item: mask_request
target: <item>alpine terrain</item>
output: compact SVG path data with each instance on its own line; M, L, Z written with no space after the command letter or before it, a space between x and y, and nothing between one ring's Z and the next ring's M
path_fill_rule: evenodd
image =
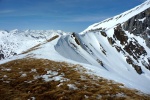
M137 100L150 100L150 0L148 0L136 7L111 18L109 18L101 22L96 23L90 26L81 33L68 33L58 30L59 31L49 30L29 30L21 31L16 29L11 31L1 30L0 33L0 98L3 100L49 100L94 100L98 99L105 100L111 99L120 100L128 100L132 99Z

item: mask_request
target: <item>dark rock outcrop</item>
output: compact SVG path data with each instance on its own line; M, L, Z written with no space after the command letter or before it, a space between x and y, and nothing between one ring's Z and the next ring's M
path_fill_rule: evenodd
M141 55L147 55L147 53L144 48L144 47L139 44L138 43L134 41L135 42L131 41L128 43L129 44L125 46L124 49L124 50L130 54L132 57L133 55L133 57L136 61L139 57L140 58Z
M109 37L111 38L107 37L109 43L113 46L113 45L115 42L111 37Z
M102 31L100 32L102 36L107 37L107 35L105 31Z
M127 55L126 61L127 63L132 65L132 66L136 71L138 74L142 74L143 73L141 67L133 63L135 62L128 56Z
M80 44L80 42L78 38L74 32L73 32L71 36L74 37L75 41L79 46Z
M0 60L3 59L4 59L4 54L0 54Z
M145 40L146 44L150 49L150 40L147 35L144 34L149 34L149 31L146 30L149 29L150 29L150 8L148 8L148 9L142 12L131 18L123 24L123 29L135 35L139 36L140 35L141 37L142 33L144 35L143 37ZM146 33L147 31L148 33Z
M112 40L115 39L114 41L119 41L120 43L123 47L124 48L122 48L118 46L117 45L117 44L114 45L116 49L119 52L123 52L121 53L125 54L125 52L129 54L129 55L126 59L126 61L127 63L132 65L132 66L136 71L138 74L142 74L142 71L141 66L140 66L134 62L137 61L138 64L140 60L138 59L142 57L140 56L144 56L148 54L147 53L144 47L140 45L136 39L132 37L128 37L126 34L126 33L121 25L122 24L118 24L114 29L114 31L113 38L109 38L108 40L111 45L114 43L116 42L113 42L112 44ZM144 63L143 65L148 69L149 69L149 68L148 64ZM142 61L144 62L143 59Z
M113 37L121 42L120 43L120 44L125 45L127 42L128 38L125 33L122 29L121 25L119 25L115 28L114 29L114 33Z

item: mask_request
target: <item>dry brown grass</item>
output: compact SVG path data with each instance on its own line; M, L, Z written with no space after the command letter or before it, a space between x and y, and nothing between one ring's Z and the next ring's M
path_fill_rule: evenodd
M58 35L55 36L47 40L47 42L50 42L54 40L60 36Z
M114 81L104 79L104 78L86 74L85 71L86 71L82 66L78 65L68 64L64 62L56 62L48 60L28 58L29 59L22 59L13 61L0 65L0 100L25 100L30 99L34 97L38 100L98 100L96 99L105 100L150 100L150 96L143 94L142 94L135 90L133 90L123 87L123 85L118 83L112 82ZM41 78L40 77L36 79L35 76L38 76L46 74L49 70L53 71L58 72L58 76L64 73L64 78L69 80L63 82L57 81L50 81L46 82ZM69 88L68 84L75 84L73 85L77 88ZM27 74L23 78L22 74Z

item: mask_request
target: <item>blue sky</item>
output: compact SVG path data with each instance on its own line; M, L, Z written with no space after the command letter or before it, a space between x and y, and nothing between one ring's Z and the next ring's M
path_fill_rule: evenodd
M62 30L68 32L80 32L82 31L90 25L94 23L99 22L105 19L121 13L134 7L140 4L146 0L0 0L0 29L3 30L7 30L18 29L23 30L28 29L51 30L49 29L59 30L57 29Z

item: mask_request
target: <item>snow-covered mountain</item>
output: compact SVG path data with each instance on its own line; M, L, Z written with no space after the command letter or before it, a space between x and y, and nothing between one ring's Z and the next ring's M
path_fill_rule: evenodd
M116 71L118 71L118 68L125 69L129 71L131 66L135 69L138 74L146 73L143 71L149 69L150 69L150 54L149 50L150 40L149 35L150 23L149 25L150 17L150 1L148 0L142 4L132 9L121 14L103 21L99 23L94 24L90 26L84 31L78 34L74 34L63 37L59 40L56 46L56 50L62 55L65 57L81 62L88 63L93 65L100 66L102 65L104 69ZM70 53L66 52L64 52L67 47ZM115 69L110 66L114 65L117 69Z
M80 64L87 69L91 70L93 74L122 83L127 87L134 88L146 93L150 93L150 85L149 87L150 79L150 31L150 0L149 0L140 5L132 9L114 17L110 18L98 23L96 23L90 26L81 33L76 33L68 34L61 31L36 31L32 30L22 31L14 30L9 32L5 31L0 31L0 44L1 48L0 55L1 59L4 58L11 57L9 56L20 54L20 55L12 57L11 59L1 60L0 64L16 59L22 58L23 57L27 57L32 54L32 57L47 59L58 61L63 61L71 63ZM21 55L22 52L40 43L38 49L34 49L29 52L24 53ZM58 37L54 39L55 36L59 36Z
M7 31L1 30L0 33L0 59L8 58L9 57L19 54L36 45L48 40L50 38L56 35L64 35L68 33L63 32L60 30L56 31L52 30L28 30L22 31L15 29L16 30Z
M147 90L149 88L150 78L150 46L149 48L150 42L149 34L150 28L150 0L147 0L147 1L140 5L132 9L114 17L110 18L98 23L96 23L90 26L82 32L77 34L73 33L72 35L62 36L55 47L56 51L57 51L63 56L69 59L75 60L75 61L83 63L91 64L91 65L99 67L99 70L106 70L106 72L102 76L124 83L139 89L143 91ZM109 75L111 72L111 76L107 76L109 72ZM149 90L146 92L150 92Z

